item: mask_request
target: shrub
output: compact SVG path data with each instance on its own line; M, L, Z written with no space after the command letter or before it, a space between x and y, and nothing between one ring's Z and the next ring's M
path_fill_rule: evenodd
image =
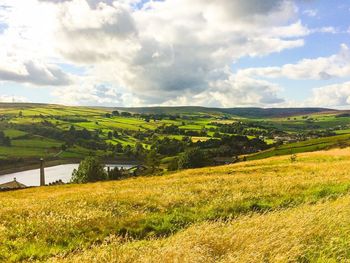
M78 170L74 169L72 176L71 182L76 183L82 183L95 182L105 180L107 179L107 174L104 169L103 165L101 163L97 158L93 157L88 157L82 161L79 165Z
M151 170L153 172L158 168L160 164L160 160L156 152L157 151L152 150L147 154L146 159L146 163L147 165Z
M290 157L290 161L293 163L296 162L297 158L297 155L296 154L292 154Z
M187 149L182 155L181 153L178 163L178 169L195 168L204 167L210 163L208 158L205 153L198 148Z
M121 170L117 167L114 167L116 168L110 170L108 173L108 180L118 180L122 178L123 178L123 174Z
M168 171L174 171L178 170L179 167L178 162L178 158L174 158L169 162L168 167Z

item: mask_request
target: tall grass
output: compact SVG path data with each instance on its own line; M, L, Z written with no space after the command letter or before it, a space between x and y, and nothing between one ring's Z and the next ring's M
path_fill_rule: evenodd
M58 262L161 262L253 262L349 262L350 254L350 197L346 196L335 201L329 200L315 205L305 204L299 207L286 210L282 210L260 215L243 216L235 220L224 222L207 222L195 225L171 237L144 241L127 241L114 236L107 237L103 244L83 252L78 252L65 258L57 257L51 261Z
M177 256L190 260L197 252L205 262L224 259L230 261L226 257L233 248L230 242L222 253L207 252L202 255L202 250L197 251L203 242L219 235L236 236L236 231L243 231L245 237L260 240L265 232L264 224L274 225L274 221L280 220L278 215L285 213L291 217L314 207L320 207L319 202L347 198L350 188L350 174L346 169L350 164L350 149L344 149L298 155L296 161L291 163L289 157L281 157L226 166L189 170L169 175L83 185L71 185L28 189L21 191L0 193L0 261L43 260L64 257L74 260L71 256L77 254L77 260L93 261L95 253L89 253L91 247L95 247L96 255L107 258L115 253L120 254L120 260L127 262L129 257L142 260L143 256L150 259L154 256L152 251L159 251L159 260L164 256L165 261L172 259L172 254L166 254L162 249ZM262 249L253 242L239 253L256 249L257 256L262 254ZM278 223L269 233L276 238L277 245L285 239L278 240ZM238 227L239 222L251 222L251 228ZM186 237L186 242L182 248L181 240ZM176 251L171 252L172 246L177 246ZM300 224L306 224L301 217ZM202 227L206 232L198 232ZM193 253L189 248L193 245ZM264 220L271 221L263 224Z

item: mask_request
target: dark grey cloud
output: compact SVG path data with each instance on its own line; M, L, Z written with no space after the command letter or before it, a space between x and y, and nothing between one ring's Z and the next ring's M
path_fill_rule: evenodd
M24 63L24 67L27 73L22 74L15 72L8 71L0 68L0 80L26 83L30 83L35 85L44 86L61 86L68 85L72 83L72 81L69 76L60 69L54 66L40 66L31 61L29 61Z
M243 0L245 1L239 0L216 0L212 2L216 5L223 7L228 13L235 17L240 16L266 15L272 11L274 11L280 7L282 3L286 2L288 1L280 0Z

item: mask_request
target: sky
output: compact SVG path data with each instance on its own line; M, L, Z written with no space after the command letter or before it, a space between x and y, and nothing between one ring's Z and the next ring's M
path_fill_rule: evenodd
M350 1L337 0L194 0L7 0L0 0L0 102L30 102L90 106L182 106L233 107L320 107L350 109Z

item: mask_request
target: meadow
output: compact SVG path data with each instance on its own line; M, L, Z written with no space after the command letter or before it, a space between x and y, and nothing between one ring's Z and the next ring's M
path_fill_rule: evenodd
M105 116L111 113L112 109L104 108L70 107L57 105L23 104L3 104L0 108L0 116L6 128L0 128L12 141L11 147L0 145L0 159L23 158L38 158L43 157L51 159L68 159L72 158L79 159L91 153L91 149L82 145L75 145L62 150L62 146L65 142L58 139L47 138L37 134L28 134L25 127L46 124L67 132L73 125L77 130L86 129L91 132L99 131L99 137L108 144L115 145L120 144L124 147L129 146L133 148L140 142L145 149L149 149L154 141L141 139L132 135L138 132L142 133L153 132L163 126L176 125L182 132L192 132L197 133L205 129L206 135L189 135L193 142L204 141L214 138L215 133L221 124L230 124L242 121L253 125L257 124L276 129L292 134L313 130L335 129L336 136L316 139L274 147L266 151L249 156L250 160L282 155L319 150L337 146L348 139L350 118L346 117L338 118L336 112L326 113L317 113L306 115L299 115L288 117L265 118L241 117L232 114L220 112L216 109L196 108L197 107L159 108L129 109L133 111L168 114L177 114L174 119L165 118L158 120L146 120L140 117L120 116ZM181 140L186 136L178 134L161 134L156 134L158 138L163 139L167 137L171 139ZM108 158L113 153L109 151L101 151L94 149L93 151L103 158ZM272 138L267 137L263 140L269 145L273 145L276 141ZM118 130L119 136L110 138L107 134ZM259 117L259 113L255 108L252 112L248 110L242 112L250 116L254 111ZM262 128L248 128L247 131L267 131ZM259 137L247 134L247 138L251 139ZM241 111L230 109L235 114ZM223 133L218 133L222 135L231 135Z
M140 118L117 116L106 118L106 114L110 113L112 109L104 109L77 107L69 107L58 105L16 105L12 108L11 106L0 108L0 117L3 116L7 118L6 123L16 125L28 125L39 124L46 121L58 128L64 130L68 130L72 125L78 129L85 129L92 131L101 130L103 139L113 144L121 143L124 146L129 145L134 147L137 141L136 139L126 134L119 138L108 139L107 133L115 130L124 131L141 131L154 130L159 127L165 125L178 125L180 129L196 131L206 128L215 127L208 124L216 118L203 119L198 114L196 119L188 120L171 120L165 119L157 121L146 121ZM26 135L26 132L12 128L7 128L2 131L12 139L16 140ZM21 141L14 144L15 147L20 146L22 142L35 145L36 141L29 138L25 138L28 142ZM55 146L49 143L46 148ZM39 148L37 153L41 153ZM20 151L24 149L16 149Z
M40 261L67 262L230 262L281 262L292 261L313 262L327 260L337 262L348 257L349 234L349 210L345 208L350 204L350 174L345 167L350 166L350 148L319 152L298 154L296 160L291 163L290 156L284 156L223 166L189 170L157 176L141 177L119 181L79 185L70 185L35 188L12 192L0 192L0 261L10 262L35 260Z
M349 146L350 142L350 134L345 132L344 134L328 137L312 139L304 141L291 143L271 148L265 151L260 152L255 154L248 155L246 158L249 160L255 160L262 159L270 157L277 156L296 154L306 152L310 152L322 150L327 149L334 147L345 147Z

